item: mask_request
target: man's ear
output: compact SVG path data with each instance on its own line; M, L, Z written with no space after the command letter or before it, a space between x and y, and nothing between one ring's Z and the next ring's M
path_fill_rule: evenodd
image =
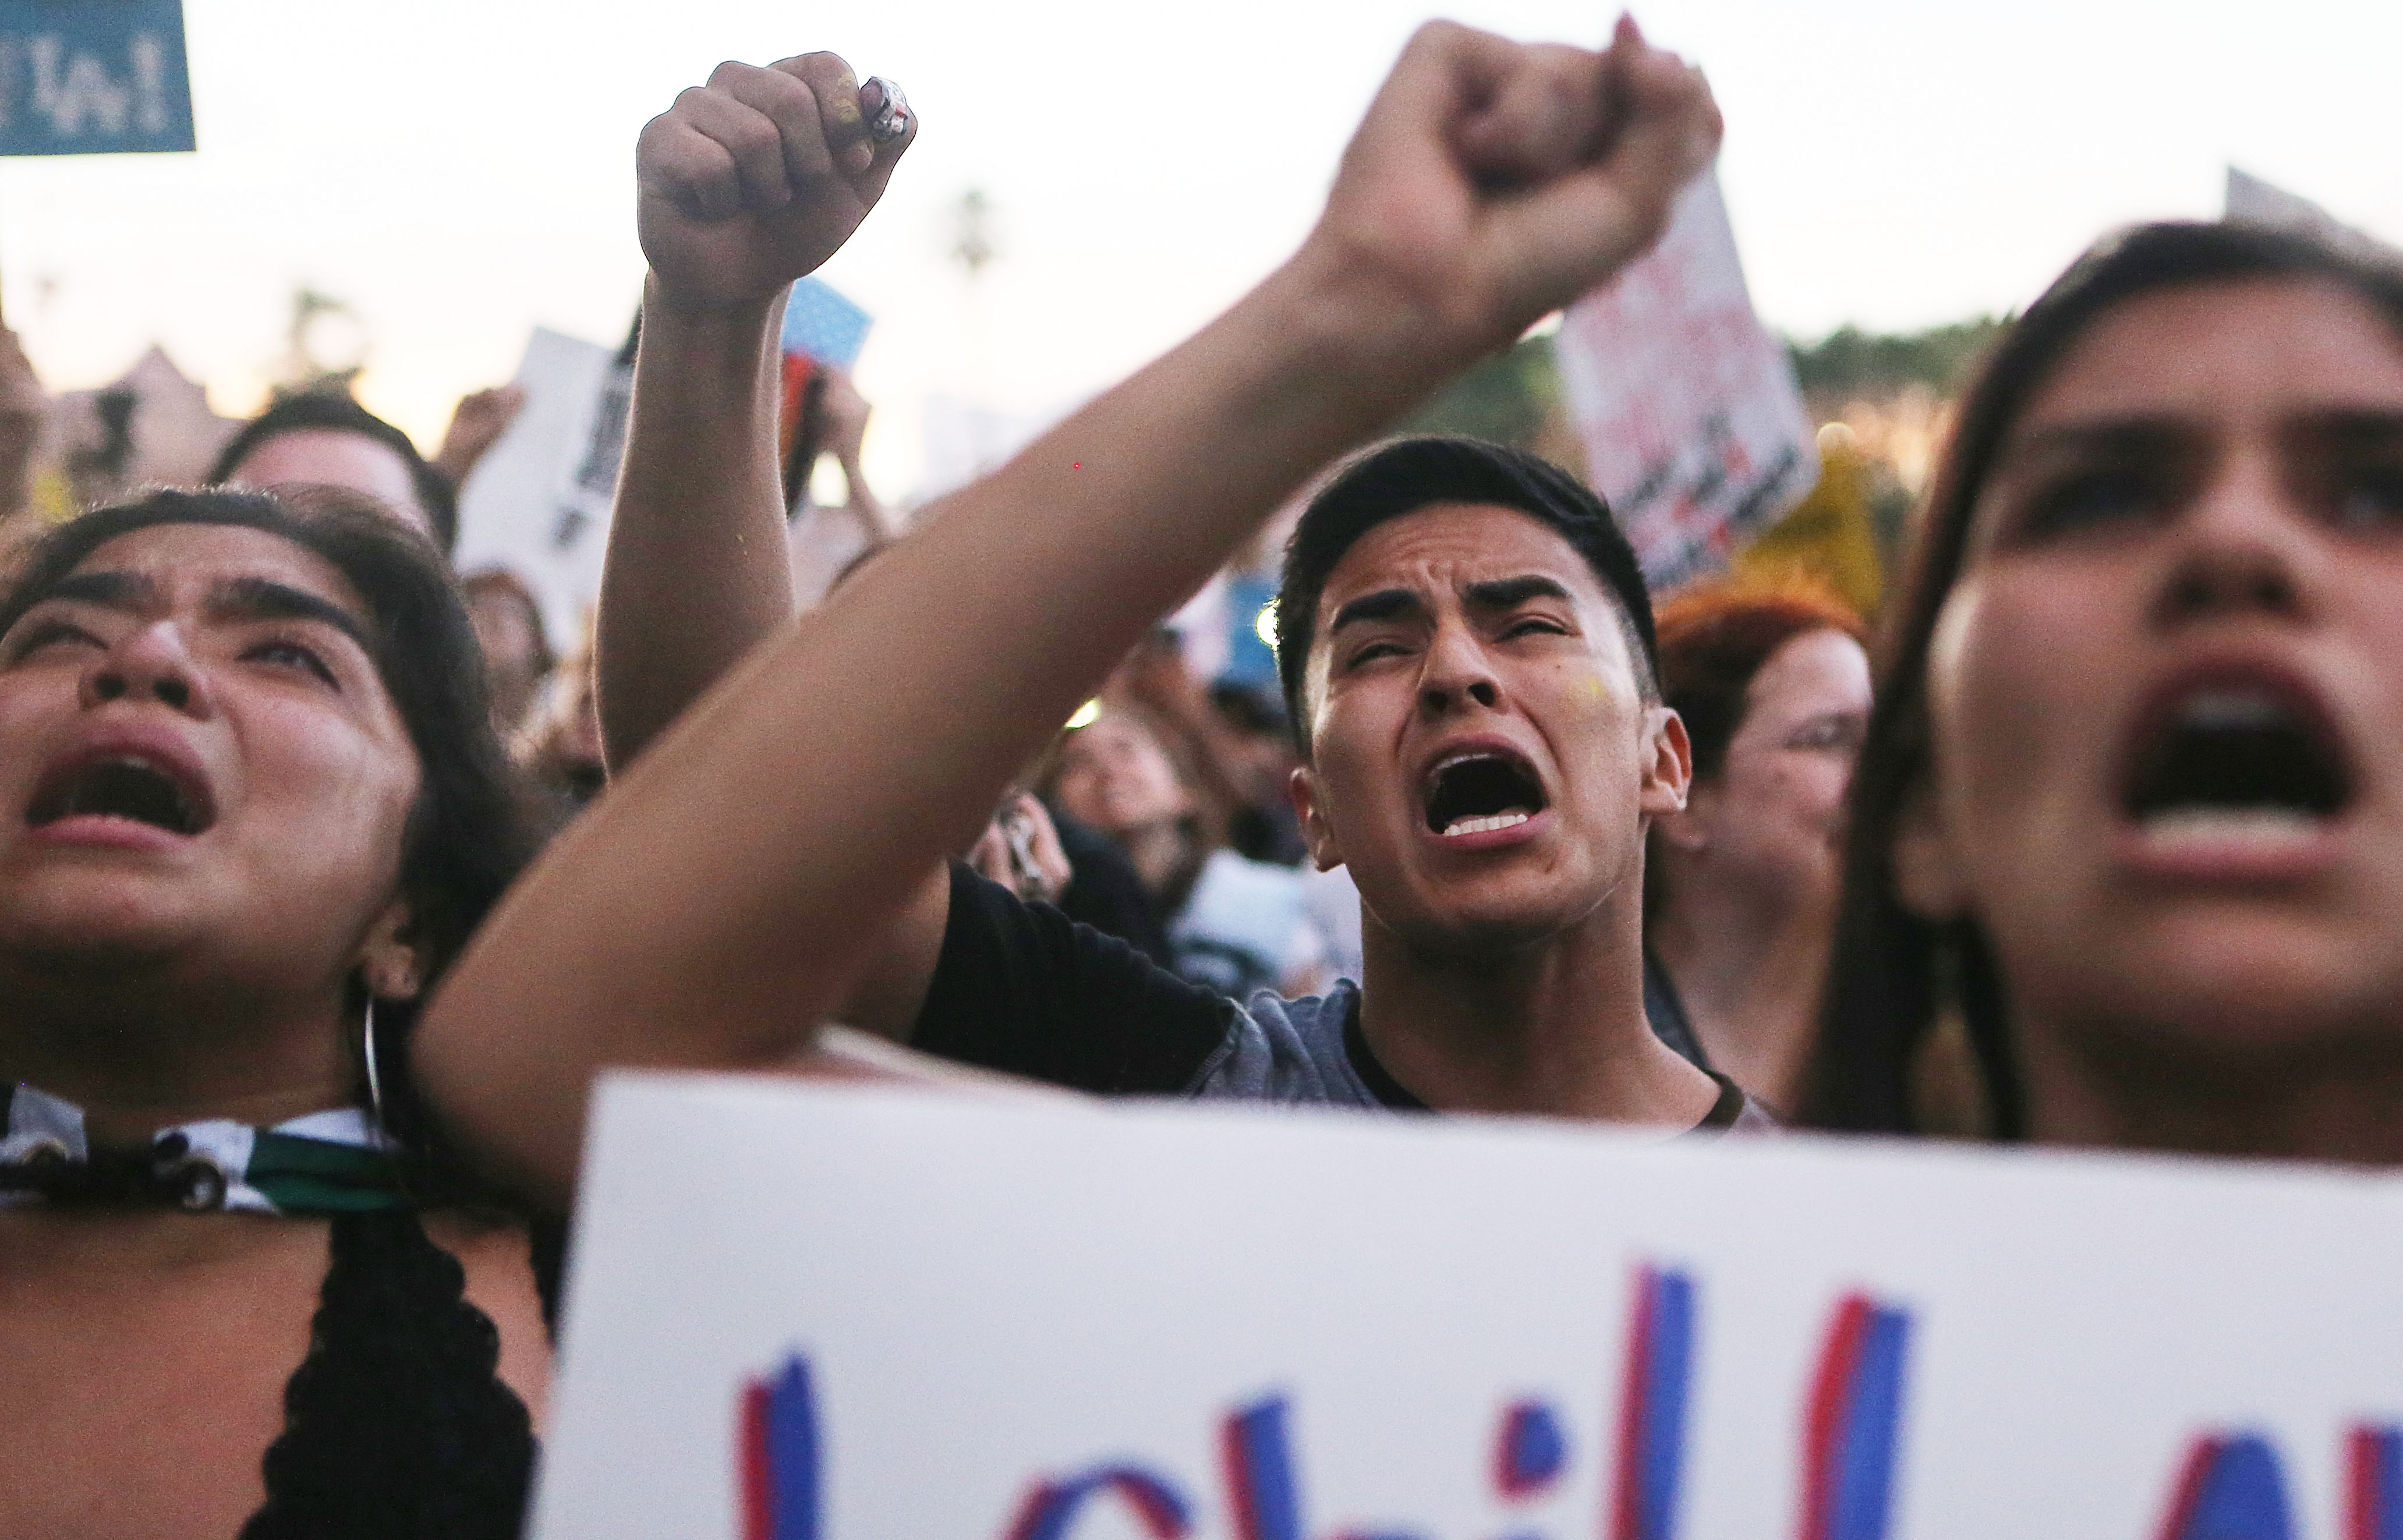
M1943 827L1933 792L1924 775L1907 792L1888 851L1896 894L1905 908L1926 922L1944 922L1963 917L1969 905L1958 861Z
M1693 782L1688 786L1685 809L1654 816L1653 827L1669 847L1693 854L1705 851L1712 844L1714 817L1717 803L1715 783Z
M1320 789L1313 768L1306 764L1292 770L1288 779L1288 792L1303 839L1316 869L1324 871L1343 864L1344 860L1321 805Z
M1692 770L1690 742L1680 715L1671 707L1657 705L1646 707L1640 751L1639 808L1646 816L1657 819L1686 809Z
M396 898L373 922L358 953L356 964L370 994L377 998L395 1001L414 999L424 985L424 961L415 941L410 938L413 916L407 900Z

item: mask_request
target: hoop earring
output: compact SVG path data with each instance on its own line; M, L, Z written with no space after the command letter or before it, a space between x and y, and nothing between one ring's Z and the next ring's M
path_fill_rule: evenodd
M381 1086L375 1027L374 996L369 991L365 1004L362 1036L362 1050L368 1092L371 1123L379 1134L386 1133L383 1098Z

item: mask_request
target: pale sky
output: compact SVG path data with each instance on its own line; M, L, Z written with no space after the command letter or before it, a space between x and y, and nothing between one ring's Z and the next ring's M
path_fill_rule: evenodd
M535 323L614 345L640 291L630 169L640 126L724 57L756 62L822 47L903 83L924 123L882 206L822 274L876 315L859 381L879 409L868 447L870 479L890 497L913 486L930 392L1035 412L1101 388L1202 323L1285 256L1307 229L1352 123L1429 0L1226 0L1188 7L1077 0L929 0L826 7L725 0L651 4L433 0L379 7L299 0L186 0L199 153L0 162L0 295L49 383L63 389L113 379L154 338L230 412L251 409L282 353L292 289L303 282L353 304L370 346L361 395L431 445L459 392L507 377ZM2403 7L2290 0L2277 7L2061 0L1979 6L1871 0L1647 0L1638 20L1708 71L1729 124L1720 171L1757 304L1772 327L1811 338L1844 322L1900 329L2022 305L2090 238L2132 218L2215 215L2230 160L2380 235L2403 234L2396 66L2403 58ZM1465 0L1442 13L1517 37L1598 42L1615 13L1565 0ZM974 185L998 204L1001 252L972 311L948 247L951 203Z

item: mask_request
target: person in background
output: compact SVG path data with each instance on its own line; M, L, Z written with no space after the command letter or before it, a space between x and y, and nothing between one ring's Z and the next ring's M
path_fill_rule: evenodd
M386 507L396 520L426 537L448 559L457 541L456 489L448 477L422 456L407 435L346 395L327 390L285 395L239 430L222 450L207 479L209 484L260 489L308 485L341 487L368 495Z
M1039 786L1067 817L1113 839L1130 860L1164 927L1174 972L1224 995L1243 1000L1260 988L1296 994L1311 993L1324 968L1325 948L1307 918L1299 872L1243 858L1219 842L1225 814L1196 787L1198 777L1178 763L1148 713L1130 704L1104 704L1094 721L1065 733Z
M1290 725L1274 690L1222 680L1210 684L1205 697L1250 796L1231 812L1227 836L1229 846L1250 860L1295 867L1308 861L1308 848L1286 790L1293 771L1300 767Z
M1808 588L1729 580L1710 581L1665 597L1657 611L1662 698L1684 720L1692 748L1693 778L1686 807L1655 820L1646 868L1646 1009L1662 1039L1784 1110L1797 1108L1814 1033L1837 896L1843 801L1870 707L1870 673L1862 621L1836 600Z
M457 404L431 465L447 478L454 492L463 492L473 470L522 410L526 398L523 387L509 384L469 392Z
M484 657L495 728L506 743L526 727L540 693L558 663L548 638L539 603L526 584L513 573L495 566L463 577L461 587Z
M46 420L47 397L15 331L0 327L0 532L33 507L34 462Z
M899 520L877 498L861 467L861 452L871 409L844 369L821 365L810 374L792 461L799 484L789 489L793 510L787 536L796 598L804 607L819 601L859 561L900 534ZM810 489L810 473L824 455L833 455L846 484L845 503L836 506L817 504Z
M552 674L552 689L526 723L515 742L518 761L549 799L558 821L563 823L597 798L607 784L597 700L597 679L591 648L588 645L561 663Z
M1287 788L1292 771L1299 766L1282 705L1272 698L1240 685L1208 685L1188 668L1180 633L1165 624L1146 635L1104 687L1101 700L1138 710L1187 773L1195 795L1209 808L1213 836L1243 857L1271 865L1299 866L1308 854Z
M1918 1071L1941 1019L1958 1011L1982 1073L1992 1131L2033 1143L2388 1164L2403 1161L2403 273L2297 235L2239 225L2163 224L2133 228L2082 256L2007 331L1965 395L1934 476L1916 559L1889 606L1891 645L1854 787L1841 908L1806 1117L1822 1127L1896 1132L1926 1128Z

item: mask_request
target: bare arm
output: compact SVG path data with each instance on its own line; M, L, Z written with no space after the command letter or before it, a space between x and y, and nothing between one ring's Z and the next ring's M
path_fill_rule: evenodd
M938 857L970 841L1011 776L1151 621L1191 589L1302 479L1456 371L1612 272L1656 238L1674 193L1715 148L1718 118L1698 76L1623 28L1609 55L1520 45L1438 22L1416 35L1347 152L1325 216L1297 257L1217 321L947 504L915 534L727 675L519 885L452 974L419 1029L420 1075L454 1128L504 1175L555 1200L570 1191L591 1075L605 1064L760 1067L788 1061L859 976Z
M787 287L839 249L875 202L917 131L879 148L865 139L854 72L836 55L813 52L763 69L728 62L646 127L637 152L641 237L649 260L627 448L614 510L598 622L600 704L606 760L615 771L628 765L729 669L791 617L794 606L777 444L781 378L777 341ZM938 867L882 941L880 954L839 1007L847 1021L906 1041L934 967L948 914L948 875Z
M916 130L882 147L866 138L855 76L837 56L816 52L761 68L728 62L646 128L638 152L640 229L650 265L634 378L634 401L604 575L599 626L600 703L607 758L614 770L624 766L750 649L790 617L793 604L776 440L780 382L776 336L786 287L838 249L874 204Z
M471 392L457 403L432 464L447 477L454 489L463 489L477 465L508 428L524 406L524 389L513 383Z

